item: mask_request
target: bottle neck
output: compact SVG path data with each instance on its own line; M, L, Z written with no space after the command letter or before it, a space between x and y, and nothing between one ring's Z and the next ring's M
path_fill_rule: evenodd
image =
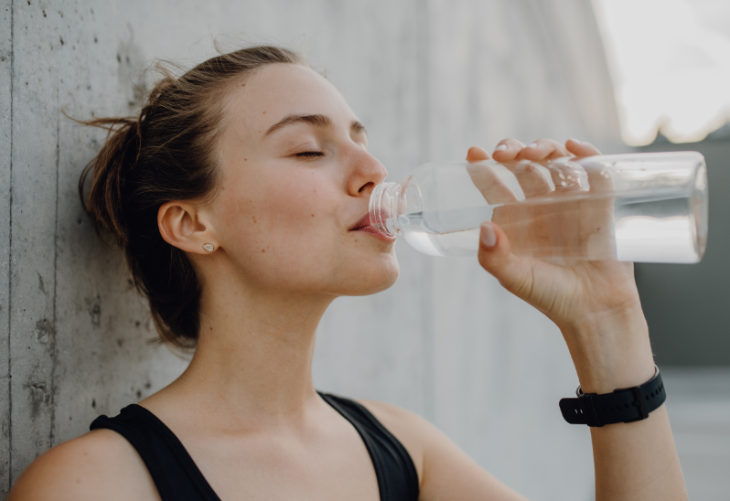
M369 212L371 224L379 230L389 236L393 236L397 234L399 229L397 225L397 211L400 185L396 183L390 182L388 183L381 183L374 188L369 201Z

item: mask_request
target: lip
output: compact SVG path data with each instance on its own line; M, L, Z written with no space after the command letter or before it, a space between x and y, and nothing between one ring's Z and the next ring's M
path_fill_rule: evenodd
M382 241L389 243L395 241L396 237L387 235L372 225L369 211L355 223L348 231L354 232L355 231L369 234L377 238Z

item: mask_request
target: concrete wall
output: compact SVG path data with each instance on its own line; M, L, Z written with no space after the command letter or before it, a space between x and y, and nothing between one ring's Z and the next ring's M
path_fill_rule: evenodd
M609 79L589 2L578 0L425 0L317 1L133 0L98 2L86 0L0 0L0 381L0 496L38 454L55 444L83 433L98 413L114 414L123 406L157 390L182 372L186 362L149 341L155 338L145 307L131 288L119 253L99 246L74 190L81 168L95 153L104 137L62 117L61 108L78 117L131 113L140 99L132 85L149 59L163 56L191 65L212 54L212 36L231 49L246 43L281 43L305 50L311 60L326 70L370 131L371 150L388 167L393 180L402 180L408 171L427 159L460 159L472 143L491 147L502 137L513 136L528 142L542 136L589 139L609 152L617 148L618 134ZM401 280L390 290L369 298L339 298L322 321L314 371L319 388L355 397L376 398L404 406L433 420L481 464L526 495L536 499L586 500L592 495L592 465L588 430L561 422L557 399L571 394L578 381L559 333L543 316L503 291L472 259L438 259L419 255L400 241Z

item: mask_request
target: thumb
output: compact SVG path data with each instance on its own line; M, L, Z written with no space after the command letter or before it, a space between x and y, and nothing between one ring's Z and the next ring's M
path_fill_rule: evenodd
M524 259L514 255L510 251L509 241L503 230L497 224L486 222L481 225L480 232L480 245L478 253L478 260L482 267L496 278L509 291L526 300L532 287L533 276L530 264Z

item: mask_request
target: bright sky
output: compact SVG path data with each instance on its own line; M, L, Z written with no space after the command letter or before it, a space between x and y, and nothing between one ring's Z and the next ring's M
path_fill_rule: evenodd
M673 142L688 142L701 140L709 133L730 121L730 0L592 0L604 42L613 80L623 140L630 145L641 145L653 142L659 129Z

